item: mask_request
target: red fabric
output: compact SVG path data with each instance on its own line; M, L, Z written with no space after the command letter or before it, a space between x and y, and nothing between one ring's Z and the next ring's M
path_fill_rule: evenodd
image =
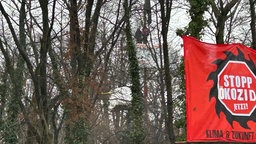
M213 141L230 142L256 142L256 112L255 108L256 102L256 98L254 94L256 90L255 66L256 62L256 51L241 44L211 44L200 41L192 37L187 36L183 36L184 48L185 75L186 83L186 101L187 123L187 142L209 142Z

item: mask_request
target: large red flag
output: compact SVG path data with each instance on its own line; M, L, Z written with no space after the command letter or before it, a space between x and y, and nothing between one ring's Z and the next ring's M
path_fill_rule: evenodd
M208 142L213 141L236 142L256 142L256 74L256 51L241 44L212 44L201 42L193 37L183 36L184 46L185 77L186 79L186 97L187 119L187 142Z

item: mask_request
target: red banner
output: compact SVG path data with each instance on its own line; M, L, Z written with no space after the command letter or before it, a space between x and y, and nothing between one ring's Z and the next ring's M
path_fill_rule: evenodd
M186 79L186 97L187 119L187 142L209 142L213 141L230 142L256 142L256 66L255 68L256 60L256 51L241 44L212 44L201 42L194 38L193 37L183 36L184 46L185 77Z

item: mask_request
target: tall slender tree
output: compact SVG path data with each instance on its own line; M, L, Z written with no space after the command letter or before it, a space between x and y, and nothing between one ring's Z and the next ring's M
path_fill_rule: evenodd
M130 111L130 124L128 124L131 128L129 132L129 135L131 139L131 143L134 143L139 144L144 143L145 135L143 123L144 103L143 104L144 100L141 90L140 77L139 71L138 60L136 56L135 44L134 44L132 35L131 30L130 18L131 14L131 9L133 4L133 0L124 0L124 11L125 9L124 16L124 20L126 25L125 27L126 45L129 61L129 72L131 76L131 84L132 84L131 88L132 94L132 98Z
M160 15L162 22L162 33L163 46L162 44L164 63L165 81L167 96L167 116L165 120L166 128L169 138L169 139L171 143L175 143L175 139L173 123L173 109L172 90L172 78L170 70L170 66L168 46L167 37L170 20L171 14L172 4L172 0L159 0L161 16Z

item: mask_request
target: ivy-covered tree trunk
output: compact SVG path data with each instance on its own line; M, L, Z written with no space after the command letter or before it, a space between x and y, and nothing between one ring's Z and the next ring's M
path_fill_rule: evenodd
M132 85L131 88L132 94L132 98L129 119L130 117L130 122L128 125L130 126L129 135L132 144L140 144L144 143L145 136L143 123L144 101L143 95L141 91L139 68L138 61L136 55L136 51L131 32L130 17L130 13L132 5L132 1L126 0L124 2L125 15L124 17L126 25L125 29L126 41L126 46L128 54L130 66L129 64L129 70L131 77L131 81Z
M7 118L3 124L3 132L4 138L3 138L6 143L18 143L18 139L20 131L19 126L18 118L18 114L21 112L22 106L21 98L23 94L22 93L23 81L24 65L24 61L21 56L21 55L17 54L18 59L17 63L13 64L11 61L11 58L8 50L4 50L3 45L1 40L0 48L1 46L1 50L4 55L6 62L6 68L8 73L11 80L11 84L10 86L12 90L10 92L10 98L6 97L7 100L4 101L8 101ZM19 39L20 45L22 49L25 49L26 45L25 30L24 26L25 24L25 0L22 0L20 9L19 30ZM6 39L3 41L7 41ZM7 82L6 85L8 85Z
M190 8L189 12L191 19L190 23L189 21L189 26L186 33L187 33L192 36L198 39L200 39L202 35L202 31L207 24L207 22L204 18L204 12L207 10L210 3L209 0L197 1L199 0L189 0Z
M200 40L203 34L202 31L207 25L207 21L205 20L203 14L204 16L205 11L207 11L210 4L210 0L199 1L197 0L189 0L190 7L189 12L191 19L187 28L184 29L186 30L177 30L177 34L180 35L189 35L194 37ZM176 120L175 124L177 128L182 128L186 129L186 115L185 96L185 83L184 74L185 76L184 69L184 59L182 58L180 63L179 66L178 72L179 74L179 78L181 82L179 86L183 95L178 98L182 100L182 108L181 106L182 112L182 117L177 120ZM187 134L185 134L178 140L185 140L185 135Z
M16 64L16 68L13 72L11 71L10 70L10 74L12 78L12 83L14 91L12 91L10 103L9 101L9 117L7 122L10 127L9 126L8 131L13 131L6 137L9 138L5 141L8 143L18 143L19 128L18 121L18 115L23 107L22 105L21 98L23 94L22 91L23 87L23 83L24 65L24 61L21 56L22 55L18 55L18 61ZM21 48L25 50L26 46L25 26L25 0L22 0L20 11L19 28L19 39L21 47Z

